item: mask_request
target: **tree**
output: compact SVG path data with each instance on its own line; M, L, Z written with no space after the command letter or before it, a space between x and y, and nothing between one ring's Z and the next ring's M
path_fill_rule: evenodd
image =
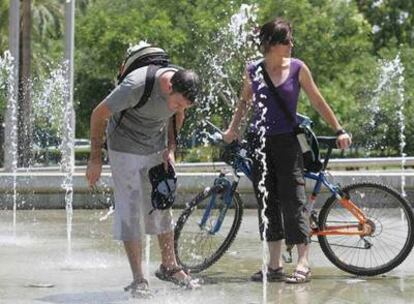
M322 93L345 128L352 132L356 143L365 143L366 130L361 129L362 122L367 118L362 113L370 97L370 93L375 85L377 77L376 70L376 57L371 54L372 46L370 25L359 12L356 4L348 1L330 1L326 0L320 1L304 0L296 1L281 0L277 1L264 1L262 8L262 20L268 20L277 16L281 16L291 21L293 25L295 41L294 56L303 59L310 68L314 78ZM332 132L317 113L312 109L302 93L300 101L300 110L311 116L316 123L315 127L317 134L332 134Z
M23 0L21 3L21 23L20 46L19 79L19 94L18 98L19 108L18 120L19 124L18 147L19 164L26 167L28 166L31 158L32 130L31 114L32 108L30 82L31 84L31 36L32 28L31 0Z
M399 46L405 44L411 47L414 47L414 1L396 0L356 0L359 10L361 11L372 26L373 44L373 48L375 52L378 52L381 48L392 45Z
M4 51L8 48L8 24L9 20L8 16L9 8L9 1L7 0L0 0L0 55L2 55Z

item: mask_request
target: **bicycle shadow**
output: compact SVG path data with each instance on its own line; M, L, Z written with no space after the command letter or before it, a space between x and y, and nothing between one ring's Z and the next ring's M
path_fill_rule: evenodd
M195 274L191 275L195 278L200 279L203 285L215 285L223 283L246 283L251 282L250 278L249 276L241 275L229 275L225 272L215 271L217 272L212 272L197 274Z

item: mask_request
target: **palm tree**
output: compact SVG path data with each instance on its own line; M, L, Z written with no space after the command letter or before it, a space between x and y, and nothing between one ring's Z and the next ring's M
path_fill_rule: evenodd
M8 48L7 44L8 38L8 23L9 17L8 19L9 5L9 1L7 0L0 0L0 55L2 55L4 51Z
M51 44L56 44L56 40L62 38L62 33L63 13L65 0L21 0L21 7L22 11L21 20L20 68L19 101L20 108L19 115L20 128L21 132L19 135L19 145L20 165L27 166L31 158L30 145L31 147L33 130L30 115L32 106L30 84L32 70L40 74L46 65L42 63L50 62L52 58L49 54ZM82 13L88 6L95 0L78 0L77 4ZM6 12L3 8L7 6L7 0L0 0L0 4L1 12ZM3 44L3 36L0 31L0 48ZM3 21L7 18L0 18L0 23L1 29ZM32 62L35 62L34 69L32 67ZM32 53L32 48L37 51ZM64 49L61 45L60 50ZM3 13L0 13L1 17Z
M53 41L62 37L62 29L64 0L59 1L53 0L22 0L21 4L22 14L21 46L20 79L20 94L19 98L20 106L19 121L20 125L19 144L19 154L20 158L19 163L24 166L27 166L32 158L30 148L32 144L33 128L31 119L32 105L30 84L32 65L32 60L39 64L35 65L37 73L41 73L42 66L48 66L40 63L47 62L52 58L48 53L49 47ZM36 42L32 44L32 36ZM32 47L37 51L32 53Z
M23 166L28 166L31 158L32 131L31 116L32 108L30 84L31 74L31 28L32 24L31 5L32 0L21 0L21 8L22 12L21 17L20 53L19 90L19 135L18 146L19 164Z

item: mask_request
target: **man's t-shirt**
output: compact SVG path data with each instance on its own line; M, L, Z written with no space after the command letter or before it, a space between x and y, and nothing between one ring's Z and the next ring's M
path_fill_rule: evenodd
M108 145L109 149L121 152L143 155L151 154L165 149L167 145L168 123L169 119L174 113L169 110L167 104L167 96L162 94L160 88L159 77L164 73L176 69L168 68L162 68L157 71L153 89L149 98L145 105L136 110L132 108L138 103L144 92L147 67L143 67L132 72L106 97L104 102L113 114L108 124L107 131ZM119 124L120 111L127 109Z

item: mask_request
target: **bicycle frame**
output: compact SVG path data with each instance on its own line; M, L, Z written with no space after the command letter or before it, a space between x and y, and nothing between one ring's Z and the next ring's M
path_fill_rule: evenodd
M369 235L373 232L373 228L369 223L363 211L358 208L350 199L347 194L342 191L339 185L334 185L327 180L325 171L333 148L333 144L328 144L328 150L321 171L317 173L311 172L305 172L305 178L316 181L310 199L310 204L314 203L318 194L320 193L322 185L324 186L336 197L343 207L347 209L357 220L359 224L347 225L338 225L325 227L321 228L316 222L316 227L312 227L311 236L330 235L353 235L364 236ZM223 172L214 180L214 185L221 187L220 191L224 192L224 204L215 223L208 232L213 235L219 231L225 217L227 211L231 206L233 194L236 190L242 173L252 181L251 170L251 162L238 151L234 156L232 164L233 169L236 179L232 182L227 178ZM212 210L216 205L216 201L217 193L214 191L204 212L199 227L204 228ZM336 138L332 138L325 137L326 142L336 140Z
M238 173L242 173L251 180L251 167L247 159L236 154L233 165L232 165L236 179L232 182L227 178L225 173L223 172L220 173L218 178L214 179L214 187L218 187L219 190L217 192L213 191L212 195L208 203L204 212L199 226L201 229L205 229L208 218L209 219L211 211L216 205L216 198L218 192L224 195L224 204L221 208L219 215L216 220L216 221L210 230L208 230L208 233L213 235L219 231L223 222L228 209L231 207L234 192L236 191L241 175Z
M337 198L344 208L346 208L358 221L358 225L345 225L329 226L322 229L318 226L312 229L311 235L354 235L365 236L371 234L372 226L367 225L368 221L362 210L357 207L341 189L338 185L334 185L328 181L326 177L325 170L323 170L318 173L308 172L305 173L305 178L317 181L316 182L312 192L310 199L310 203L313 204L317 196L320 192L322 184Z

